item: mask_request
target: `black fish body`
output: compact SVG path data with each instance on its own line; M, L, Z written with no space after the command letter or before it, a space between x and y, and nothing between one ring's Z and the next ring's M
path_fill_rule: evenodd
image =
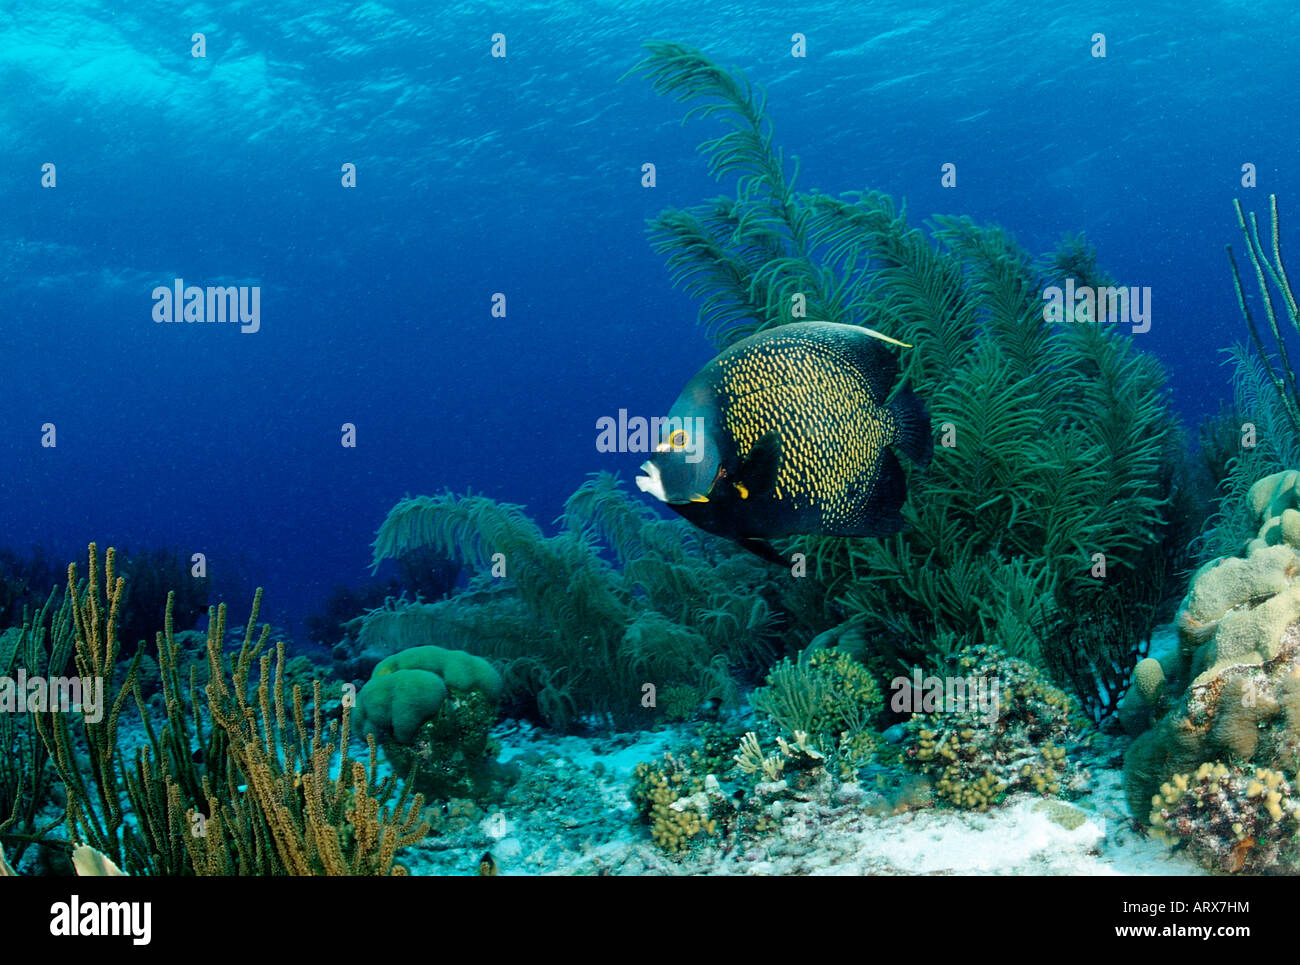
M927 411L911 390L903 386L888 399L898 376L897 362L875 334L858 326L804 321L761 332L729 347L690 380L673 406L654 455L642 467L646 475L637 478L639 488L659 498L700 528L727 538L748 542L791 535L880 536L900 530L906 489L902 469L891 448L897 448L920 466L928 463L933 445Z

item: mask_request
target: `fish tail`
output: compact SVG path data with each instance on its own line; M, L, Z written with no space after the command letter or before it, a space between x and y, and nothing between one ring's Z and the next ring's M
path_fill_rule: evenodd
M887 407L891 413L898 428L897 446L912 462L921 467L928 465L932 456L934 443L931 431L929 413L921 399L908 386L902 386Z

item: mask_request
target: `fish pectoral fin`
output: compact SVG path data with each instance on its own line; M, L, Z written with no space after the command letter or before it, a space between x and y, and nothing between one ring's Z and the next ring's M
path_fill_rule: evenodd
M783 566L789 566L789 561L780 554L767 539L753 537L739 539L739 543L744 549L765 560Z
M743 499L765 495L774 489L781 464L782 452L780 436L775 430L770 430L758 439L745 458L737 474L737 487Z

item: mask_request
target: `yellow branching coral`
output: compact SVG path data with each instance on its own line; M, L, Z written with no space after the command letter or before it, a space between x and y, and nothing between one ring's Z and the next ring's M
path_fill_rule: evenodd
M650 827L651 838L658 847L671 855L683 852L698 839L715 836L718 832L717 820L713 815L715 808L723 804L716 784L692 772L684 762L679 761L670 753L666 753L659 764L639 763L634 770L634 783L630 796L641 817Z
M765 755L756 734L751 731L743 735L734 760L742 772L751 775L761 774L766 781L773 782L779 780L786 760L780 755Z
M101 571L97 548L90 544L88 581L79 584L75 566L70 566L65 610L50 625L56 648L70 636L79 674L105 680L107 713L96 723L82 717L82 737L89 752L89 774L84 773L76 752L71 714L37 714L40 736L67 791L67 823L70 841L85 842L131 874L401 874L394 860L397 850L422 838L427 828L419 819L423 799L403 793L391 803L397 780L377 782L377 751L372 741L367 765L351 759L348 752L350 710L345 706L341 722L324 724L320 684L315 681L310 722L300 685L286 693L284 646L264 655L269 626L254 640L262 590L258 589L241 648L228 662L225 656L226 606L209 609L206 693L199 687L198 667L183 668L172 620L174 597L169 597L165 628L156 638L166 726L157 734L137 682L140 651L113 688L118 649L116 619L126 584L115 572L115 552L109 548ZM128 764L120 759L116 728L129 698L133 698L149 739ZM133 821L125 821L122 799L129 800ZM254 667L260 672L255 686L250 683Z
M1056 795L1075 773L1063 745L1080 740L1077 709L1067 694L1041 680L1037 671L1025 662L1009 658L992 647L976 646L960 653L955 667L965 679L990 682L998 683L996 694L985 708L968 708L961 711L914 714L908 725L903 750L904 759L932 779L937 796L958 807L982 810L999 803L1009 792L1026 789L1042 795Z

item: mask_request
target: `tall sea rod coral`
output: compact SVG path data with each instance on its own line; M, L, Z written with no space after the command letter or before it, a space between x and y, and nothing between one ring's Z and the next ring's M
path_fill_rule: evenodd
M1239 202L1234 201L1234 211L1243 239L1263 318L1263 332L1253 312L1231 244L1226 246L1234 289L1249 338L1226 351L1233 370L1234 422L1229 426L1231 447L1220 447L1221 454L1232 453L1223 472L1218 512L1208 521L1199 542L1201 561L1234 553L1254 529L1246 497L1251 486L1260 478L1300 466L1300 391L1287 344L1288 331L1300 332L1300 314L1282 255L1280 220L1276 196L1270 196L1270 245L1266 249L1255 213L1244 213Z

